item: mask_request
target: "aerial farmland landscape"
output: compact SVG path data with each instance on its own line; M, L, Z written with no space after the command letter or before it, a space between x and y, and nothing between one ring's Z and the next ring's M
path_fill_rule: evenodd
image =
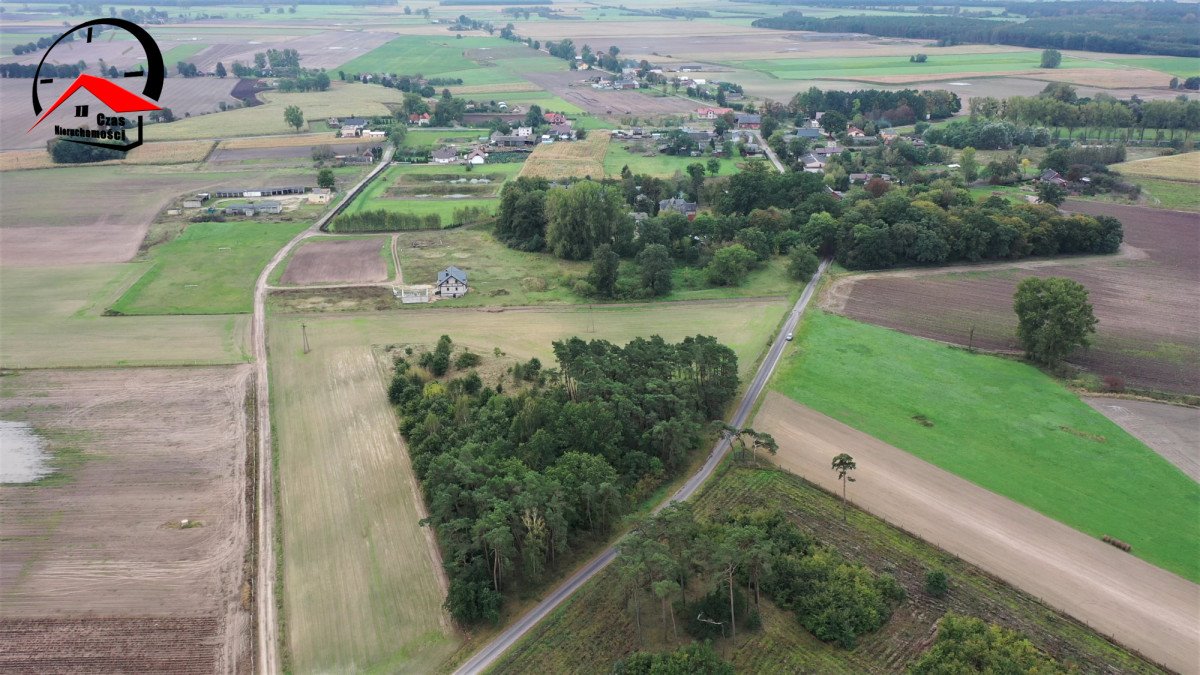
M1200 6L1173 0L956 0L938 5L848 0L397 0L70 4L36 0L0 5L0 673L1200 673L1200 151Z

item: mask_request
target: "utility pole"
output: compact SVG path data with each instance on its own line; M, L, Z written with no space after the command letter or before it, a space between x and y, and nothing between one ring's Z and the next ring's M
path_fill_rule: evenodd
M306 328L306 324L302 323L301 328L302 328L303 344L303 353L308 354L310 350L309 342L307 337Z
M973 353L974 351L973 346L973 342L975 327L973 324L970 329L969 340L969 346L968 350Z

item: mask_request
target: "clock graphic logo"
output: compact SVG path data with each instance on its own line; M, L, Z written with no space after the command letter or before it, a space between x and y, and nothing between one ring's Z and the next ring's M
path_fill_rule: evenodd
M127 152L142 144L143 116L136 114L136 129L133 114L159 110L157 103L162 91L165 69L161 51L151 36L141 27L130 21L114 18L104 18L81 23L64 32L46 51L39 63L33 82L32 93L33 113L37 118L28 131L33 130L82 89L99 101L99 110L93 110L91 105L74 105L74 128L55 124L55 136L62 140ZM118 71L115 66L97 76L81 72L49 107L43 108L43 98L50 99L50 95L44 95L54 82L54 78L42 76L42 71L47 59L69 34L81 32L86 41L81 47L84 52L102 32L123 31L135 40L144 59L136 70Z

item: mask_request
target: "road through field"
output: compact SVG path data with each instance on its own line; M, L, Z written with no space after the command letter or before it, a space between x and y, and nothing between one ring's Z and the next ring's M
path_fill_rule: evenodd
M309 228L298 234L275 254L259 276L255 286L251 340L255 367L258 446L256 500L258 549L255 591L258 662L257 673L272 675L281 671L278 650L278 622L276 617L275 574L277 564L275 558L275 504L273 468L273 446L271 427L266 335L266 312L265 305L270 274L302 240L322 233L321 228L346 205L377 175L389 165L395 148L388 146L379 164L365 177L347 192L343 199L320 218Z
M1182 673L1200 673L1200 586L1146 562L915 457L776 393L769 393L753 427L772 434L780 446L775 461L784 468L838 494L843 489L829 465L832 456L850 449L858 465L848 497L858 506L897 525L1033 595L1152 660Z
M456 675L463 675L483 672L546 616L616 558L618 551L617 546L611 546L585 565L518 620L481 649L456 671ZM808 304L829 261L823 261L792 309L742 398L730 423L739 428L745 424L750 412L777 365L787 342L787 336L791 334ZM675 493L656 508L655 513L671 502L688 500L712 474L731 446L727 437L723 436L713 447L704 465Z

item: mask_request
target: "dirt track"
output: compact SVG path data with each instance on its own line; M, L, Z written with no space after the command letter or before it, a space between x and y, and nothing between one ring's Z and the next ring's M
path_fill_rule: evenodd
M849 493L852 502L1013 584L1155 661L1183 673L1200 673L1200 586L1151 565L927 463L775 393L770 393L756 418L754 428L773 434L781 449L775 459L780 466L832 491L842 492L834 472L829 469L830 457L851 448L859 467Z

